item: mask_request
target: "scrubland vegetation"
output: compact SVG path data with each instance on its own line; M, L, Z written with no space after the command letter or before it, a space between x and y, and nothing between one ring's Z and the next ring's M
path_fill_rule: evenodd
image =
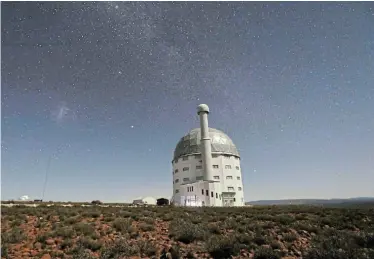
M374 259L374 209L370 206L359 208L329 208L306 206L293 206L234 208L191 208L157 207L138 208L122 207L79 207L41 206L34 208L21 206L19 207L2 207L1 230L1 252L2 258L173 258L239 258L274 259L278 258L335 259L351 258L356 259Z

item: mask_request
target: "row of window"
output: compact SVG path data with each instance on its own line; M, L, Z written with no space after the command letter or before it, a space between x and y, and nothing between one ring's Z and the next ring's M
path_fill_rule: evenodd
M197 182L199 180L203 180L203 176L197 176L196 178ZM186 177L188 178L183 178L183 182L189 182L190 180L190 178ZM233 176L226 176L226 179L229 180L233 180ZM219 180L221 178L218 176L213 176L214 181L215 180ZM241 180L241 177L239 176L235 177L238 179L236 180ZM175 179L175 183L179 183L179 179Z
M239 157L229 155L225 154L222 156L228 159L231 159L229 158L234 157L235 160L239 160ZM201 159L201 154L198 154L193 156L195 157L193 158L197 159ZM185 161L189 160L189 157L191 156L185 156L181 158L183 159L181 160ZM221 155L219 154L212 154L212 158L216 158ZM174 162L174 163L178 163L179 158L178 160L177 158Z
M225 165L225 169L230 169L232 168L231 165ZM202 169L202 165L196 165L196 169ZM181 170L185 171L189 171L189 167L185 167ZM215 169L219 169L219 165L213 165L214 170ZM174 173L178 173L180 171L177 169L175 169ZM240 167L238 166L234 167L237 169L235 170L240 170Z
M187 192L193 192L193 186L189 187L187 187ZM233 187L227 187L227 190L230 191L235 191L235 188ZM205 190L206 192L206 196L209 196L209 191L207 190ZM241 191L242 189L242 187L238 187L238 191ZM179 193L179 189L177 189L176 188L175 193ZM215 197L213 195L213 192L211 192L211 197ZM202 194L204 195L204 189L202 189ZM218 198L218 194L216 193L217 198ZM220 197L221 199L221 195L219 195Z

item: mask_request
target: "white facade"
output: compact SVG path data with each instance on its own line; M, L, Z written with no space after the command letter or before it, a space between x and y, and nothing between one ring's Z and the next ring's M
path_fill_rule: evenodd
M211 192L214 191L214 197L216 197L216 193L218 193L218 201L211 202L206 199L206 194L201 197L202 193L202 190L207 190L206 185L208 182L203 181L202 159L199 153L189 155L185 155L179 158L174 159L172 163L173 169L173 191L174 193L173 200L176 204L184 206L183 201L186 197L197 197L201 203L203 200L206 206L244 206L244 197L242 176L239 157L234 155L213 152L212 154L213 180L217 182L207 189ZM190 186L194 186L194 192L188 192L186 188ZM209 197L211 197L211 193L209 193Z

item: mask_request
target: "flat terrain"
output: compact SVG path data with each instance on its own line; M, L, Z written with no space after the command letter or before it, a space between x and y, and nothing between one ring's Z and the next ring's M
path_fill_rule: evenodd
M355 259L374 258L374 208L370 206L358 208L329 208L306 206L291 206L235 208L187 208L163 207L134 208L126 207L102 207L98 206L86 207L76 206L72 207L50 206L42 205L38 207L2 207L1 229L2 233L1 258L173 258L302 258L350 258Z

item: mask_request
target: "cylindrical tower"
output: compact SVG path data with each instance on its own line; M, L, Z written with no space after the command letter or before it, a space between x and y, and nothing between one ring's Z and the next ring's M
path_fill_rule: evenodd
M208 181L212 181L213 180L212 169L212 161L211 144L211 140L209 136L208 120L209 108L206 104L200 104L197 109L198 110L198 114L200 118L200 122L201 142L201 150L202 160L203 174L204 180Z

